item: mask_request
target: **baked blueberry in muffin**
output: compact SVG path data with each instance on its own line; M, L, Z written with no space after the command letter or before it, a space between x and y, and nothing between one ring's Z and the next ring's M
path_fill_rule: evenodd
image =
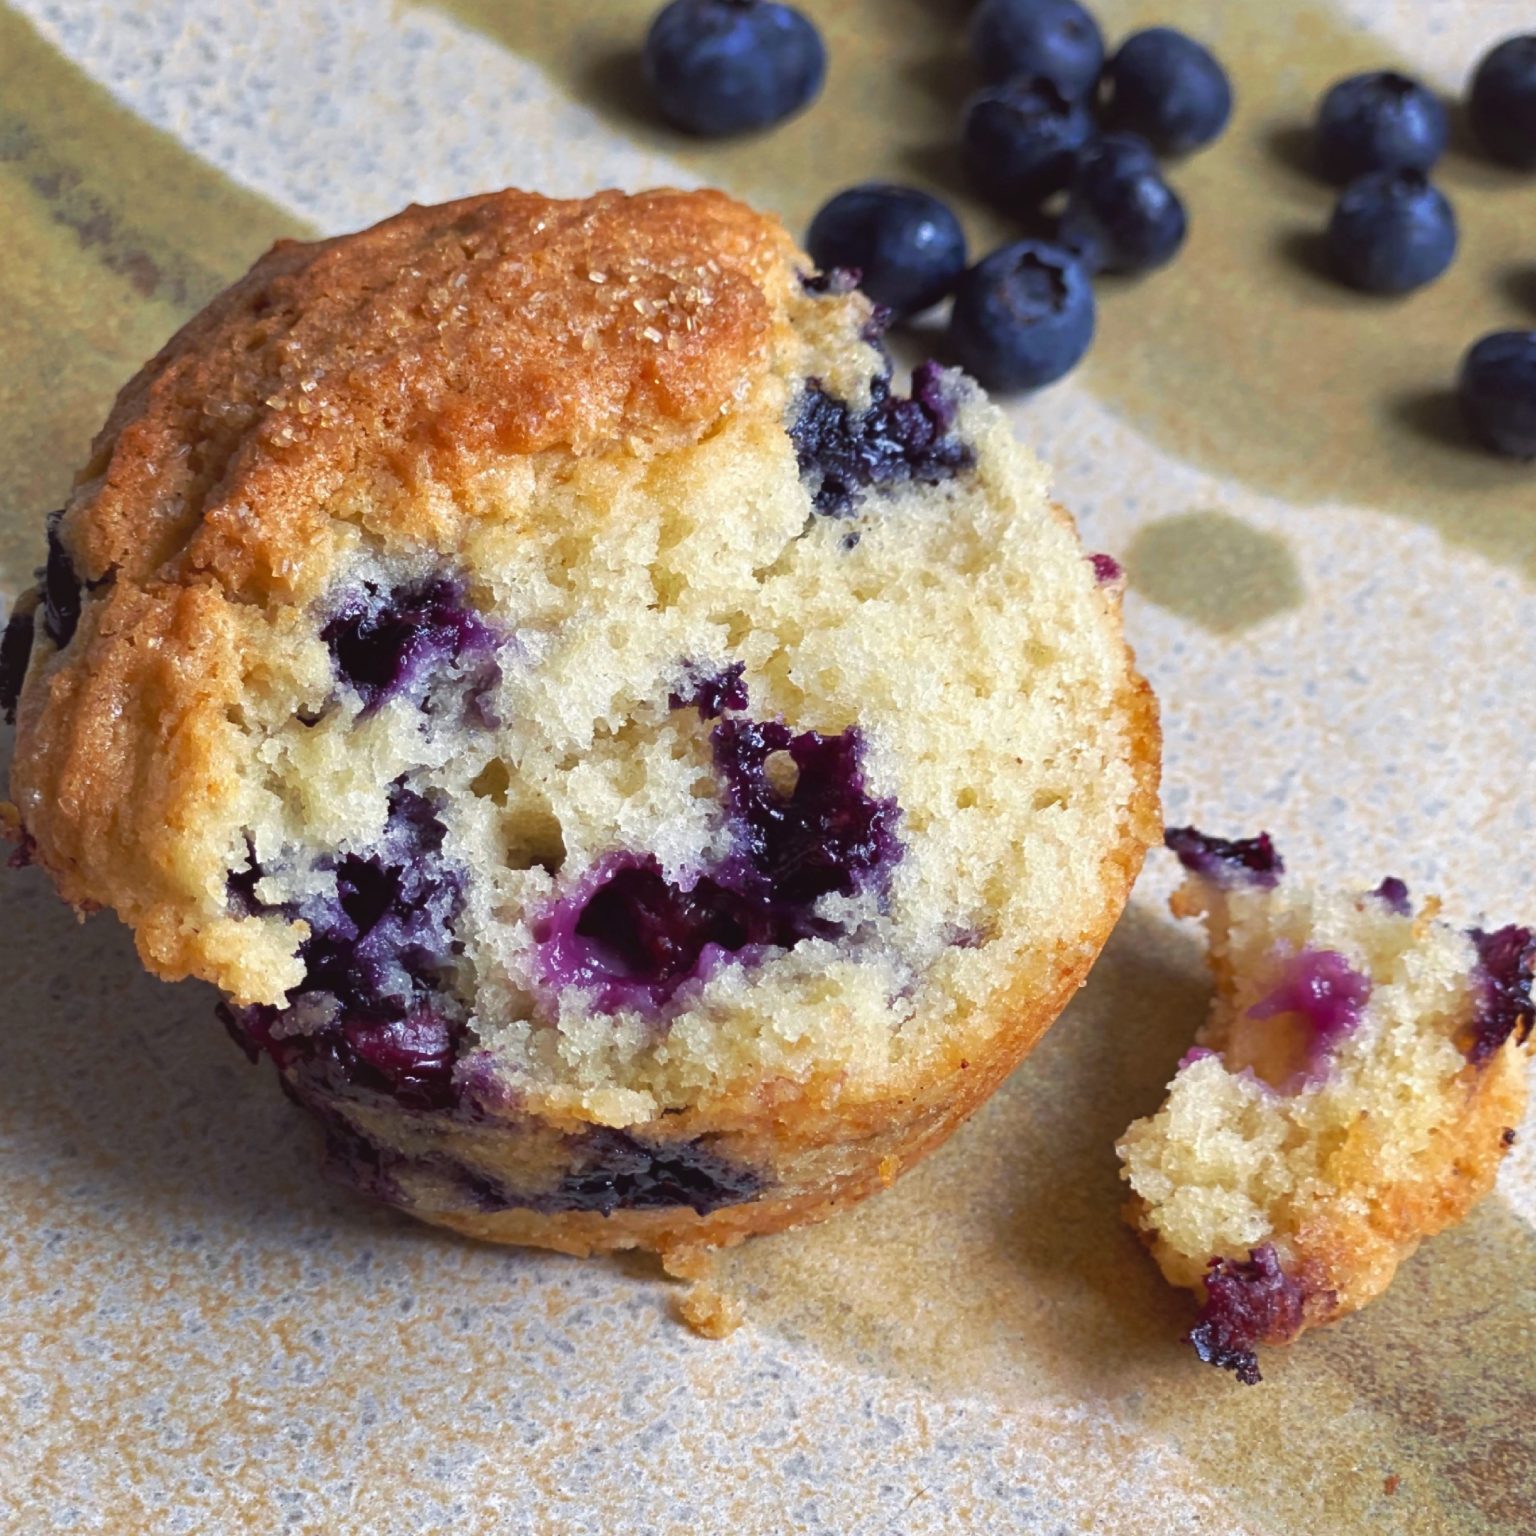
M1027 1052L1088 972L1156 830L1156 714L1120 635L1117 585L1102 585L1036 465L970 379L929 366L899 386L868 300L836 277L817 277L777 225L718 194L658 192L563 203L512 191L406 212L356 236L277 247L182 331L122 393L51 533L42 589L19 604L2 669L20 705L10 793L33 852L71 903L114 908L158 975L207 977L225 992L224 1023L322 1126L334 1174L414 1214L479 1236L565 1249L689 1249L820 1217L880 1187L945 1137Z
M1159 1111L1131 1125L1117 1148L1134 1197L1128 1210L1169 1282L1197 1291L1204 1304L1190 1337L1202 1360L1232 1370L1246 1384L1259 1381L1256 1348L1290 1342L1308 1328L1336 1321L1379 1295L1422 1239L1455 1224L1489 1191L1525 1107L1536 941L1527 927L1461 930L1437 919L1438 901L1425 901L1415 913L1405 882L1390 877L1362 896L1316 891L1287 878L1267 836L1227 842L1183 827L1167 835L1189 874L1171 902L1175 915L1203 920L1216 992L1210 1016L1181 1063Z

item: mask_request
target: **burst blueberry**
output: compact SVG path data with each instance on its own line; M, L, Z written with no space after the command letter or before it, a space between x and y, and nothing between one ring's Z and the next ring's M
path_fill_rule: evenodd
M1316 162L1323 174L1342 183L1372 171L1401 170L1428 171L1443 154L1448 138L1448 117L1442 101L1423 84L1395 70L1378 70L1351 76L1335 83L1320 100L1315 129Z
M435 679L454 668L468 681L468 691L476 696L495 679L496 634L467 606L459 584L439 577L384 591L371 583L348 595L322 629L321 637L330 649L338 675L361 695L365 709L372 710L397 695L421 703Z
M1460 369L1458 391L1461 412L1469 432L1479 443L1498 453L1521 459L1536 459L1536 331L1505 331L1482 337L1467 353Z
M1070 100L1085 98L1097 82L1104 60L1104 44L1099 28L1090 13L1075 0L983 0L971 22L969 38L972 55L986 78L994 82L1021 75L1051 80Z
M1456 254L1458 235L1454 212L1448 200L1418 171L1384 171L1361 176L1346 187L1335 208L1326 234L1330 266L1341 281L1363 291L1386 295L1408 293L1436 279L1447 269Z
M860 287L874 301L888 308L898 319L931 307L950 292L966 264L965 236L957 218L943 201L917 188L887 184L865 184L836 194L814 217L807 236L807 251L820 268L857 269Z
M34 642L35 610L29 597L25 608L19 604L12 612L0 637L0 716L8 723L14 723L16 709L22 690Z
M1482 147L1492 156L1517 168L1536 168L1536 33L1508 38L1490 51L1478 64L1471 83L1468 109L1471 126Z
M1252 1386L1262 1380L1254 1348L1261 1342L1282 1342L1298 1333L1303 1321L1305 1293L1299 1283L1285 1273L1274 1247L1267 1245L1251 1250L1248 1260L1212 1258L1206 1278L1206 1300L1189 1338L1202 1362L1233 1371L1241 1383Z
M934 484L952 477L974 464L974 451L953 432L957 406L940 367L927 362L914 370L910 396L894 395L884 377L872 380L869 405L862 412L825 391L817 380L808 380L789 430L801 474L810 487L816 512L839 518L853 513L863 492L911 483Z
M1536 940L1531 929L1513 924L1496 930L1471 929L1469 935L1478 954L1477 980L1479 991L1467 1056L1477 1066L1489 1061L1512 1035L1520 1043L1528 1039L1536 1022L1536 1002L1533 998L1533 978L1536 974Z
M1205 146L1221 134L1230 119L1233 102L1230 82L1223 67L1209 50L1183 33L1168 27L1154 27L1135 33L1124 42L1105 68L1103 118L1107 127L1136 133L1147 139L1160 154L1181 155Z
M299 947L305 979L287 995L287 1008L254 1007L232 1014L227 1021L250 1053L265 1049L283 1069L303 1062L349 1086L385 1093L410 1107L437 1108L451 1101L451 1070L464 1026L446 1013L440 980L458 952L452 926L462 904L463 876L446 863L443 851L445 830L429 800L399 782L392 787L386 829L373 852L344 854L333 865L334 890L308 895L290 907L269 908L254 896L261 872L254 866L231 874L231 909L243 913L274 911L305 921L310 931Z
M1004 391L1037 388L1062 377L1079 362L1091 343L1095 326L1095 304L1089 272L1077 254L1056 245L1029 240L1002 247L966 273L959 284L948 335L960 362L986 386Z
M763 129L804 110L820 92L826 73L826 51L815 25L794 7L771 0L672 0L654 19L643 46L643 69L659 109L675 126L702 136L727 136Z
M982 90L970 98L964 109L961 134L964 159L971 179L985 195L1012 213L1035 206L1068 184L1078 152L1093 133L1093 122L1084 104L1068 97L1050 80L1023 77Z
M1265 889L1273 888L1284 873L1284 863L1267 832L1261 832L1254 838L1230 840L1203 833L1191 826L1165 829L1165 847L1174 852L1184 869L1226 889L1248 886Z
M1090 270L1126 273L1152 269L1170 262L1185 240L1188 224L1184 203L1166 181L1147 142L1133 135L1110 134L1090 144L1080 156L1068 188L1068 200L1060 222L1059 240L1081 256Z
M63 544L60 529L63 513L59 511L50 515L47 524L47 557L45 566L40 573L43 593L43 627L55 647L62 650L68 645L77 628L81 612L82 583Z

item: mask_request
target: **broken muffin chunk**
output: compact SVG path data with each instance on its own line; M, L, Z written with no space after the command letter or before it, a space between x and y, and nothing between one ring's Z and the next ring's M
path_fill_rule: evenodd
M1437 919L1434 899L1414 911L1406 885L1395 877L1360 895L1317 891L1288 877L1267 836L1230 842L1183 827L1166 835L1188 874L1170 902L1175 915L1200 919L1206 927L1215 993L1209 1017L1181 1062L1160 1110L1130 1126L1117 1147L1133 1197L1127 1209L1169 1282L1199 1293L1203 1308L1189 1336L1200 1357L1251 1384L1260 1380L1256 1351L1345 1316L1380 1294L1421 1240L1459 1221L1489 1191L1525 1106L1536 942L1527 927L1461 930Z

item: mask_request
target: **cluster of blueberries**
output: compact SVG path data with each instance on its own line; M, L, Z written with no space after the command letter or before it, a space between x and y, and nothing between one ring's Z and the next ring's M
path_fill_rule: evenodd
M1158 157L1185 155L1214 141L1231 117L1232 91L1226 73L1206 47L1168 26L1137 31L1108 57L1100 29L1079 0L981 0L970 23L970 49L987 83L963 109L962 144L969 174L980 191L1015 216L1052 219L1051 238L1014 241L969 266L961 223L943 201L915 187L868 183L836 194L814 217L806 245L819 267L857 270L861 288L901 320L954 295L948 337L956 359L992 389L1034 389L1065 375L1087 352L1095 329L1094 275L1148 271L1171 261L1186 237L1188 221L1183 201L1163 177ZM1315 140L1320 171L1344 185L1326 234L1330 266L1340 281L1367 292L1402 295L1440 276L1456 253L1454 210L1426 177L1449 138L1446 106L1425 86L1391 70L1341 80L1325 94L1317 114ZM764 129L810 105L826 78L826 50L812 21L781 0L672 0L654 20L644 48L644 66L659 109L675 125L704 136ZM1503 331L1483 338L1466 354L1459 381L1464 417L1475 439L1499 453L1536 458L1536 331ZM1489 156L1517 167L1536 168L1536 34L1507 39L1484 57L1474 74L1467 104L1471 129Z

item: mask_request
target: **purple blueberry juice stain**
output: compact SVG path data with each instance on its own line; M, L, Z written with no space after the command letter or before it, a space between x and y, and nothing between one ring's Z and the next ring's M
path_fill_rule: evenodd
M1229 840L1204 834L1193 827L1165 829L1165 846L1175 853L1184 868L1225 890L1241 888L1274 888L1284 871L1284 864L1266 831L1251 839Z
M1399 916L1411 916L1412 910L1409 888L1404 881L1396 877L1385 877L1372 894Z
M1282 1016L1303 1020L1308 1031L1299 1067L1286 1083L1278 1085L1284 1091L1294 1091L1325 1076L1329 1056L1358 1025L1371 993L1371 981L1336 951L1304 949L1284 956L1280 982L1271 992L1248 1010L1247 1018L1263 1021Z
M894 800L874 800L865 791L862 770L863 738L855 726L833 737L810 731L796 735L783 723L726 720L713 733L716 766L726 786L725 802L737 833L738 851L727 863L726 882L784 909L807 908L825 894L853 895L888 870L901 853L894 831L900 814ZM793 787L787 792L770 777L769 760L782 752L796 770Z
M744 679L745 661L736 661L715 672L690 665L686 668L683 688L669 695L669 707L674 710L696 706L701 720L713 720L728 710L744 710L749 701L747 684Z
M1470 1040L1465 1050L1469 1060L1477 1066L1487 1064L1511 1036L1522 1043L1530 1037L1536 1017L1536 1003L1533 999L1533 976L1536 972L1536 942L1531 929L1513 924L1493 931L1474 929L1468 931L1479 957L1476 973L1477 998Z
M748 962L770 948L787 949L809 937L838 937L842 928L814 914L815 903L829 893L850 896L884 879L902 850L894 832L899 815L895 802L867 795L861 770L862 739L854 727L837 736L793 732L781 723L726 719L711 733L735 846L724 860L685 883L668 880L654 858L640 854L619 855L604 862L575 890L553 904L533 928L546 986L589 990L599 1011L661 1009L687 983L702 980L727 955ZM794 772L792 786L770 775L769 759L781 753Z
M649 1011L664 1006L685 983L706 979L722 956L776 940L768 911L704 876L687 888L666 880L656 860L621 856L603 862L575 894L556 902L535 926L544 982L555 988L575 987L593 992L594 1007L605 1013L627 1008Z
M1198 1061L1217 1056L1217 1052L1209 1048L1197 1045L1189 1048L1179 1060L1176 1070L1181 1071Z
M330 1081L387 1095L408 1107L434 1110L454 1103L453 1066L464 1031L441 993L441 977L459 951L451 928L462 904L463 876L443 856L444 828L427 798L397 782L392 788L386 826L376 849L367 855L346 854L318 866L335 874L334 894L314 895L282 908L267 907L254 896L260 872L254 865L230 875L231 908L251 912L275 911L307 922L310 932L299 948L305 979L288 994L286 1008L259 1006L237 1010L228 1020L247 1052L267 1051L282 1071L300 1065Z
M1267 1245L1251 1250L1248 1260L1212 1258L1206 1276L1206 1299L1196 1324L1187 1335L1202 1362L1232 1371L1244 1385L1255 1385L1262 1379L1254 1349L1260 1343L1281 1343L1297 1335L1303 1323L1306 1292L1299 1282L1285 1273L1273 1246Z
M1090 557L1095 579L1101 585L1108 585L1121 579L1124 573L1121 565L1114 557L1105 553L1092 553Z
M423 705L432 683L452 669L459 669L472 703L485 694L497 679L498 634L466 605L461 584L446 578L435 578L385 591L368 584L347 596L320 632L330 650L337 675L356 690L368 712L399 696Z
M911 396L893 395L885 378L872 379L870 405L862 412L826 392L818 380L808 380L789 430L797 455L802 478L811 487L814 510L825 516L850 516L865 492L912 483L937 484L974 465L974 451L953 433L957 405L938 365L927 362L914 371Z

